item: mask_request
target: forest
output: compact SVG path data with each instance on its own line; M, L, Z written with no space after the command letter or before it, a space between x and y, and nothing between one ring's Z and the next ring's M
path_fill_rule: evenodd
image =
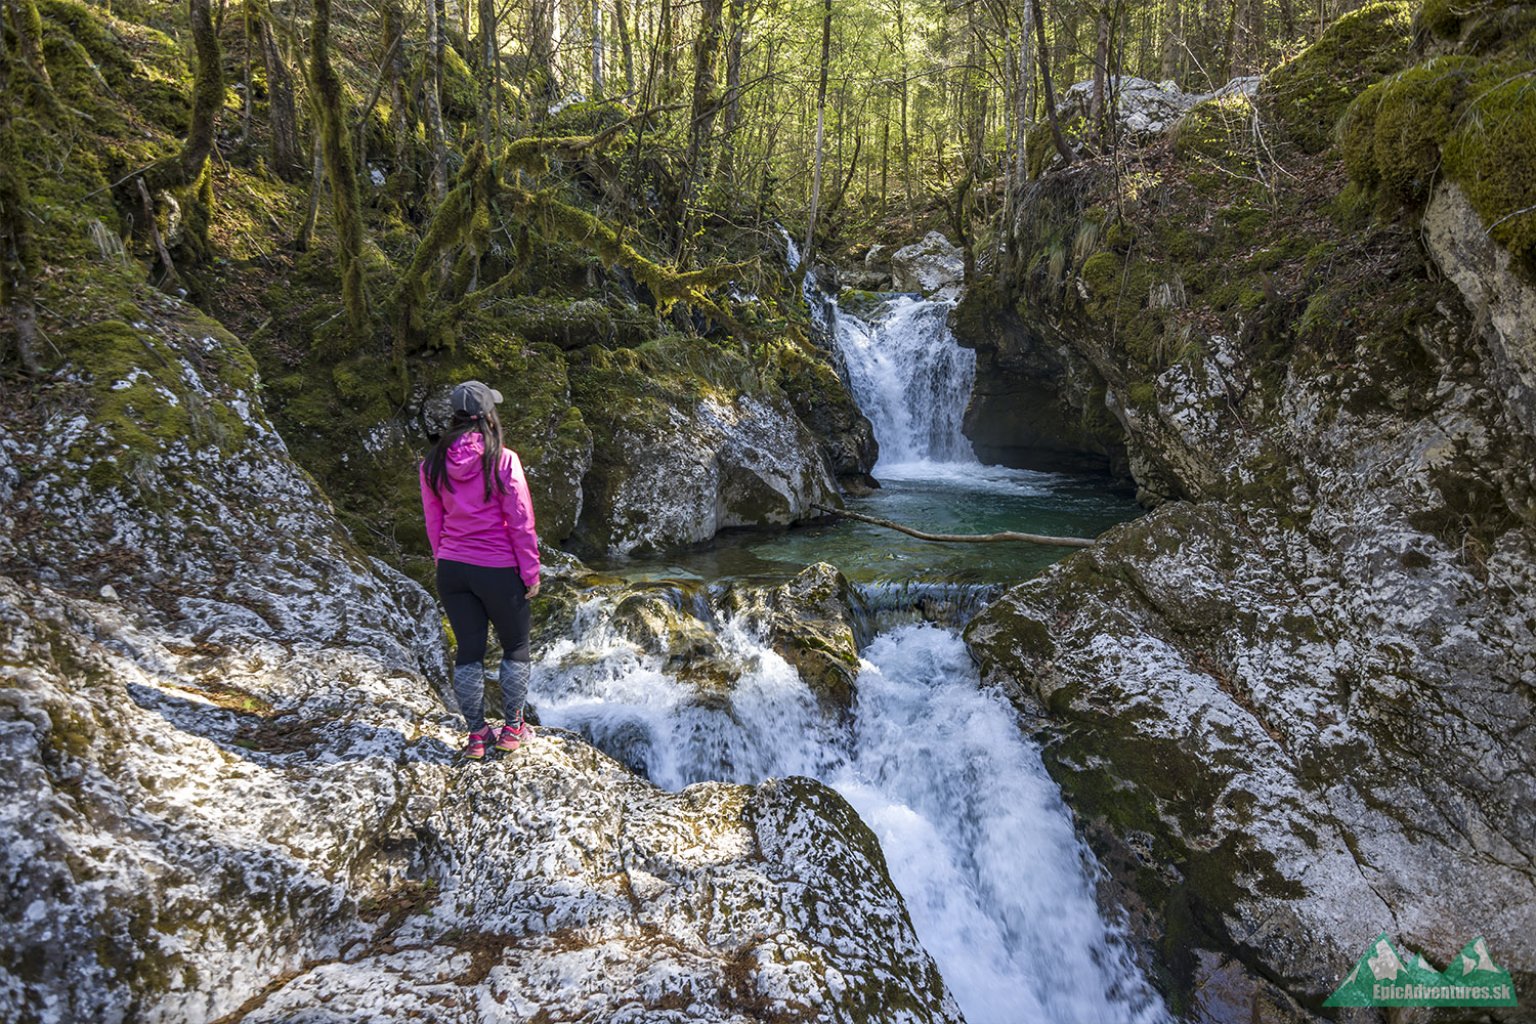
M1279 2L913 2L568 2L339 5L272 2L107 5L101 11L139 22L186 56L190 82L146 52L112 46L99 29L72 39L60 29L87 30L86 4L5 0L6 257L21 363L35 369L39 359L29 299L34 262L27 179L41 160L63 161L113 130L100 108L128 98L110 84L115 71L151 81L161 129L181 129L178 150L123 143L100 155L133 256L154 263L156 279L194 286L209 249L224 168L233 166L307 190L307 212L284 241L298 252L310 248L321 216L322 245L334 247L345 312L342 351L369 346L394 323L396 353L442 343L440 324L473 293L485 299L519 286L518 244L532 220L601 248L603 258L637 273L667 301L686 299L713 314L706 284L728 278L743 240L781 222L810 250L942 214L948 230L969 241L1052 149L1064 156L1113 153L1120 142L1114 113L1121 75L1163 80L1197 93L1273 67L1308 44L1349 6ZM191 230L166 244L167 202ZM1088 85L1065 112L1060 93L1077 81ZM559 195L575 184L591 221Z

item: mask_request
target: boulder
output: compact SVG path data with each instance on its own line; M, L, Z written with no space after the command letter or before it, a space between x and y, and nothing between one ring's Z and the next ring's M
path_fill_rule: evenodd
M1199 103L1216 98L1235 96L1253 97L1260 80L1254 76L1235 78L1215 91L1207 93L1185 93L1172 81L1155 82L1133 76L1111 77L1105 89L1116 89L1115 112L1121 132L1135 142L1145 142L1170 130L1184 113ZM1063 122L1088 118L1092 104L1093 81L1089 80L1072 84L1063 95L1058 114Z
M928 232L922 241L899 249L891 255L893 289L897 291L919 293L928 296L955 296L964 280L964 260L962 251L938 231Z
M648 403L649 417L618 415L623 410L586 411L599 422L593 466L585 481L583 513L578 535L590 547L615 554L627 554L707 540L726 528L780 526L819 515L810 505L835 503L836 489L821 456L817 442L782 396L765 393L702 397L691 407Z
M1536 664L1536 642L1508 614L1529 616L1536 604L1492 597L1433 542L1400 529L1387 536L1340 522L1339 548L1327 551L1279 528L1272 515L1180 501L1112 531L1100 545L1014 590L972 622L966 635L986 677L1002 684L1030 713L1047 715L1045 758L1112 878L1110 890L1122 905L1150 907L1135 923L1176 1009L1205 990L1200 979L1226 957L1225 982L1286 1010L1272 1019L1306 1021L1381 930L1442 965L1472 937L1483 935L1500 964L1536 981L1536 877L1529 860L1536 760L1527 746L1503 741L1508 729L1532 716L1531 693L1521 680ZM1536 587L1529 539L1510 536L1489 566L1523 594Z
M836 567L824 562L809 566L788 583L770 587L737 583L721 598L721 611L756 631L788 662L828 708L840 714L851 711L859 665L857 626L860 620L860 603L848 580Z

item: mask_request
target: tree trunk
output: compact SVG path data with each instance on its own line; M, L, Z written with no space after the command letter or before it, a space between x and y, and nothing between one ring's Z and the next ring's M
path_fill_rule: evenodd
M1047 58L1048 47L1045 31L1043 12L1043 0L1035 0L1031 5L1036 29L1043 96L1047 116L1055 146L1066 162L1071 163L1073 159L1072 153L1061 132L1056 107L1050 71L1050 62Z
M480 119L482 140L488 154L495 153L494 142L498 131L497 116L498 106L497 99L500 66L498 28L495 0L478 0L478 16L480 33L479 48Z
M269 150L272 167L275 173L288 180L295 180L303 173L305 161L299 138L293 77L284 58L275 32L266 20L271 14L255 14L254 28L261 48L267 83L267 100L270 137Z
M1096 41L1094 54L1092 88L1089 115L1089 133L1096 143L1102 138L1104 125L1105 87L1108 59L1109 17L1107 8L1101 6L1096 13Z
M601 100L604 95L603 40L602 15L601 0L590 0L590 41L591 57L592 99Z
M447 158L444 125L441 104L441 72L444 50L441 0L424 0L427 36L427 65L423 80L425 114L431 151L431 169L430 178L434 199L440 203L447 193Z
M614 8L615 26L619 39L625 78L625 96L632 96L635 90L635 78L633 44L625 8L629 0L614 0Z
M367 299L362 265L363 229L349 134L346 129L342 85L330 62L329 43L331 0L313 0L314 15L310 43L310 72L324 165L331 184L333 219L337 233L340 253L343 304L352 346L360 344L365 337L367 321Z
M1180 0L1164 0L1162 13L1161 38L1161 77L1165 80L1178 80L1178 59L1182 33Z
M661 97L671 98L675 92L676 50L674 38L674 16L672 0L661 0L661 12L659 32L659 43L661 62Z
M742 53L745 30L743 0L730 0L726 52L726 85L725 108L723 114L723 135L720 165L720 174L723 179L729 179L733 170L736 132L739 127Z
M533 99L533 120L539 121L544 119L558 91L554 55L552 8L557 0L531 0L530 15L529 54L534 80L531 92Z
M1020 183L1024 182L1027 172L1026 149L1027 132L1034 119L1032 98L1031 94L1034 78L1033 42L1030 27L1033 7L1039 0L1024 0L1023 20L1020 27L1017 77L1016 116L1018 135L1018 145L1015 168L1015 180Z
M194 80L192 117L188 135L179 154L175 157L152 165L143 176L149 188L154 191L190 184L198 178L212 149L218 114L223 105L224 89L220 50L209 0L189 0L188 8L197 61Z
M909 133L909 85L910 71L907 56L904 9L903 0L896 0L895 8L897 43L901 51L900 74L900 138L902 170L907 211L909 221L915 220L915 207L911 161L911 149Z
M308 197L306 215L295 238L294 249L299 252L307 252L311 248L314 229L317 221L319 206L324 183L324 166L320 136L317 132L312 147L310 187Z
M715 66L721 36L723 0L702 0L700 8L700 22L694 48L694 79L684 186L682 190L679 228L678 251L681 255L688 243L694 220L693 206L699 183L704 178L708 139L713 125L715 106Z
M820 69L818 89L813 174L806 238L802 263L802 274L808 269L814 254L814 242L824 160L824 131L826 96L828 82L832 9L832 0L824 0Z
M243 96L241 134L239 146L243 152L249 147L254 111L254 92L252 80L252 36L256 15L251 8L250 0L246 0L242 7L243 67Z

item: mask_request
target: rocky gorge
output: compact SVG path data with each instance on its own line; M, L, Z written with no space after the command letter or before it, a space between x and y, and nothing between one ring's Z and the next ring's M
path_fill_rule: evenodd
M1047 762L1104 865L1106 894L1125 908L1176 1007L1196 1019L1312 1019L1348 964L1381 932L1438 963L1478 934L1497 947L1523 993L1536 981L1536 887L1531 728L1536 667L1536 592L1533 588L1533 446L1524 368L1536 329L1528 262L1493 243L1459 183L1443 180L1427 191L1418 232L1348 208L1365 197L1307 143L1317 118L1343 114L1347 95L1325 114L1292 106L1297 82L1322 71L1308 62L1375 33L1397 38L1398 67L1411 63L1405 10L1381 4L1345 19L1316 48L1268 77L1251 100L1204 99L1139 162L1137 198L1109 204L1110 172L1087 164L1043 176L1020 199L1007 265L990 295L975 290L956 316L957 331L982 353L982 373L1033 387L1047 364L1085 457L1120 451L1150 513L1004 596L970 624L965 635L985 674L1040 722ZM1238 151L1258 132L1270 133L1280 157L1314 169L1258 188L1206 177L1208 153ZM1253 229L1252 201L1293 212L1281 230ZM1047 435L1024 458L1047 457L1058 439ZM989 397L978 389L971 411L986 414ZM1198 193L1209 206L1202 216L1185 204Z
M1117 1021L1524 1020L1529 1007L1428 1014L1325 1009L1323 1001L1379 932L1437 964L1480 935L1528 1002L1536 987L1536 708L1536 300L1530 240L1489 213L1492 174L1463 137L1466 107L1529 74L1529 38L1505 4L1419 12L1389 1L1355 11L1266 78L1199 95L1131 78L1114 84L1126 148L1051 160L1038 138L1005 220L957 244L933 230L803 270L769 245L774 273L693 298L716 317L671 308L659 270L622 268L540 221L524 292L464 308L419 351L338 350L329 255L260 255L214 266L182 296L99 240L113 201L106 166L78 165L41 193L53 316L70 318L45 377L0 392L0 732L6 752L0 1011L16 1020ZM507 435L526 460L547 550L534 639L540 739L514 757L466 768L419 517L413 464L444 419L447 386L469 375L517 384ZM1136 494L1143 512L1043 571L964 567L943 579L895 542L865 541L901 580L843 571L822 509L881 488L927 511L942 503L900 474L939 461L962 514L994 498L1055 501L1069 472ZM101 75L125 105L147 87L109 58L111 42L159 54L163 41L108 12L61 0L44 8L50 39L79 36L85 63L54 62L54 84L127 147L167 127L146 105L117 122L86 102ZM862 345L963 345L897 354L917 386L877 412L837 317ZM789 564L753 550L725 571L684 569L687 556L748 538L803 545ZM302 193L227 167L221 183L301 208ZM909 408L946 389L961 402L918 423ZM1069 527L1094 532L1131 514L1108 506ZM1091 89L1071 88L1062 115L1082 119ZM1424 68L1458 75L1453 90L1424 88ZM1498 135L1509 165L1530 158Z

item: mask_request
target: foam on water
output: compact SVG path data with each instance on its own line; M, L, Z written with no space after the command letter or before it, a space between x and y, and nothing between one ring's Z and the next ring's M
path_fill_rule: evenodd
M811 775L839 789L879 837L893 878L907 903L919 938L934 957L971 1024L1137 1024L1166 1019L1162 1005L1134 968L1119 936L1099 915L1089 879L1094 868L1038 755L1005 698L981 687L965 646L954 632L926 625L904 626L880 635L865 651L851 727L829 720L795 670L753 634L728 621L718 635L741 676L727 693L707 694L671 675L608 627L599 607L578 618L575 636L553 647L538 667L536 689L544 722L582 732L602 748L673 790L709 778L752 784L770 776Z

